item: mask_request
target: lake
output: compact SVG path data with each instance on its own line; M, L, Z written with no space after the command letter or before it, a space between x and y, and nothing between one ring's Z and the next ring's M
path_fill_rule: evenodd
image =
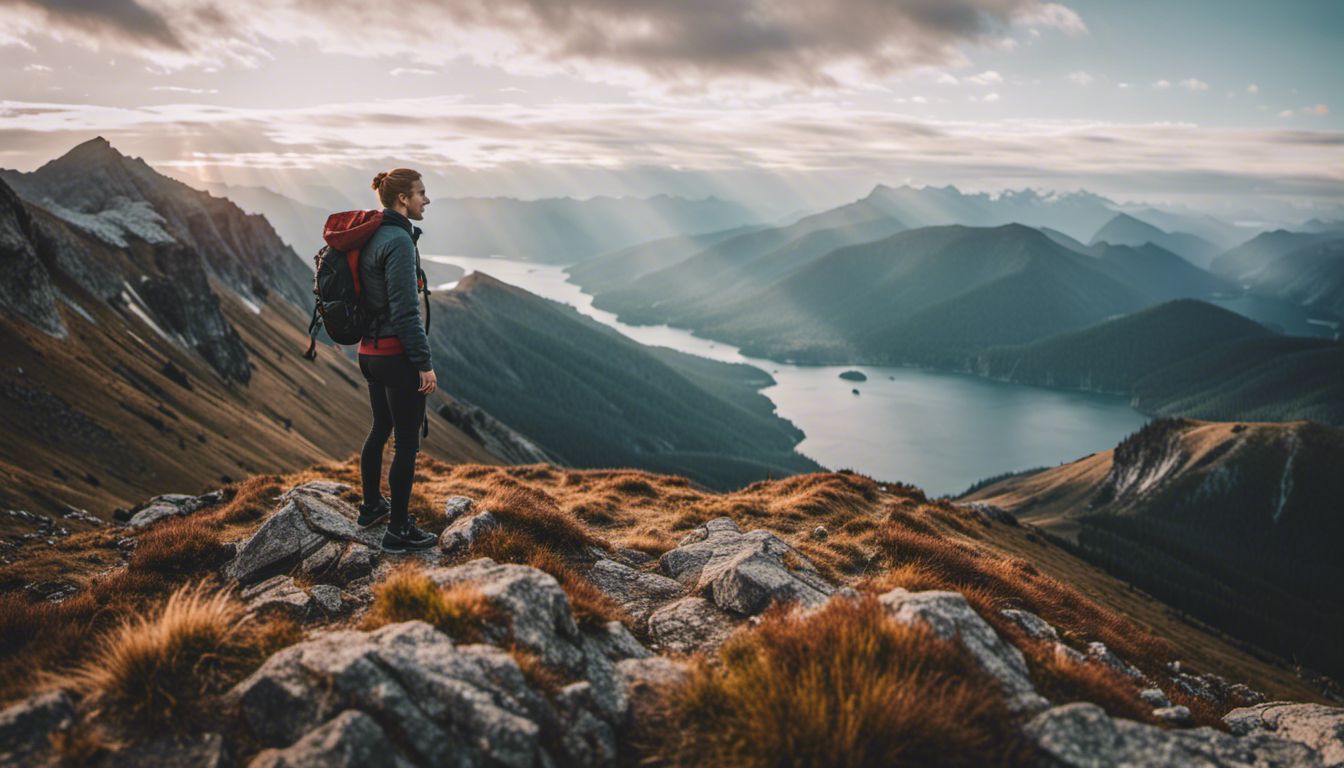
M931 495L957 494L979 479L1006 472L1069 462L1093 452L1108 449L1144 424L1146 417L1129 407L1127 398L1003 383L968 375L932 372L913 368L878 366L800 366L741 355L735 347L668 326L633 326L618 321L614 314L593 308L591 297L567 279L562 267L500 258L422 256L422 263L432 287L449 290L456 282L435 282L435 265L454 264L469 273L478 270L543 297L564 303L644 344L668 347L720 361L748 363L769 372L777 383L760 391L774 402L778 415L792 422L807 435L795 450L832 469L848 468L879 480L914 483ZM847 369L865 373L868 381L852 382L838 377Z

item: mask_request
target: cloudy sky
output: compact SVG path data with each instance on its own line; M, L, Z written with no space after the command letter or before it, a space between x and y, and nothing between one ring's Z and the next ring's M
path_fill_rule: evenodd
M772 215L859 198L875 184L956 185L970 191L1087 189L1116 199L1176 203L1217 211L1295 210L1338 214L1344 202L1344 3L1337 0L1132 0L1128 2L1008 0L435 0L395 5L337 0L0 0L0 166L27 171L95 135L185 181L259 184L310 199L336 189L369 206L367 181L374 171L405 164L428 173L431 195L511 195L520 197L671 194L732 197Z

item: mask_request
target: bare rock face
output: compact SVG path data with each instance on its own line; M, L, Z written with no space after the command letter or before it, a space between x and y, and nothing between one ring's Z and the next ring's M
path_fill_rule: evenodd
M656 610L648 617L648 632L655 646L664 652L685 653L703 652L714 653L743 622L743 618L725 611L710 601L698 596L689 596Z
M686 590L679 582L659 574L642 571L610 559L601 559L594 564L588 574L588 580L613 599L637 622L642 622L658 607L683 595Z
M1269 702L1232 710L1222 720L1234 734L1243 735L1268 734L1305 744L1318 752L1325 766L1344 766L1344 708L1307 703Z
M344 747L350 751L380 748L388 761L399 759L417 765L439 764L531 766L547 762L541 742L543 724L554 725L558 719L543 697L531 690L512 656L494 646L456 646L446 635L419 621L390 625L371 633L336 631L278 652L230 692L247 726L263 744L295 753L334 738L360 739L363 744ZM362 711L373 723L328 725L335 717L352 708ZM338 737L332 732L357 729Z
M1036 693L1021 651L1005 641L972 608L961 593L948 591L909 592L901 587L878 597L893 618L907 624L922 623L930 627L939 637L960 642L971 654L982 668L1001 683L1010 708L1019 711L1033 712L1048 707L1048 702Z
M757 530L744 534L731 519L724 517L709 521L683 538L678 547L660 557L660 571L684 585L691 593L708 597L721 608L746 616L758 614L773 602L795 600L804 606L813 607L824 603L834 589L799 551L769 531Z
M51 745L47 735L71 727L75 721L74 705L68 695L62 691L51 691L31 696L0 711L0 765L38 764L50 751Z
M1133 721L1109 717L1099 706L1089 703L1073 703L1043 711L1024 726L1024 733L1040 752L1038 764L1050 768L1123 768L1145 766L1186 766L1210 768L1309 768L1323 765L1318 754L1305 744L1265 735L1238 737L1206 727L1186 730L1165 729Z
M226 574L246 586L297 567L308 576L342 586L370 575L378 563L377 553L381 542L381 528L362 529L357 524L358 510L340 496L350 486L330 481L313 481L288 490L276 500L282 505L238 548L238 553L225 569Z
M362 756L377 754L381 765L606 765L617 759L616 736L628 709L627 680L615 665L622 660L648 658L650 654L616 621L600 627L580 627L570 612L567 597L553 577L532 567L496 563L484 558L458 566L425 571L439 585L472 584L503 614L500 623L483 631L492 642L510 642L529 652L568 682L551 699L531 688L512 655L493 644L459 645L444 633L419 620L390 625L372 632L334 631L278 652L228 694L255 737L270 749L257 756L254 766L364 764Z
M223 491L217 490L198 496L179 494L166 494L155 496L130 511L127 524L132 527L144 527L159 520L175 516L186 516L219 503L226 499Z
M1043 640L1058 641L1059 637L1055 628L1043 619L1035 614L1025 610L1015 609L1002 609L1000 613L1011 620L1020 627L1030 638Z
M372 717L357 709L349 709L311 731L286 749L268 749L257 755L249 764L249 768L356 768L372 765L386 765L395 768L404 768L414 765L401 755L386 733Z
M507 616L498 635L490 639L501 641L506 638L533 653L545 664L573 678L585 680L589 687L583 694L605 721L613 721L625 708L624 690L616 675L614 662L627 655L647 653L623 626L609 624L601 631L580 629L570 610L568 596L551 575L532 567L512 564L499 564L488 558L481 558L459 566L428 569L425 574L438 585L471 584Z

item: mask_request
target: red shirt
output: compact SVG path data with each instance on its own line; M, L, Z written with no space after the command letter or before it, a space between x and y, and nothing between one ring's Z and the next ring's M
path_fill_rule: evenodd
M358 348L358 353L371 355L388 356L401 354L405 351L402 343L398 337L394 336L378 337L378 345L375 349L372 339L362 339Z

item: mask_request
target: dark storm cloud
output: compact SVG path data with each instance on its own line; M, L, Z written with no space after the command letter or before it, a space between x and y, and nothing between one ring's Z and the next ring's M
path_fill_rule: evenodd
M133 0L0 0L0 7L20 7L34 9L42 13L47 23L56 27L72 28L99 37L118 38L135 43L181 51L185 46L165 17Z

